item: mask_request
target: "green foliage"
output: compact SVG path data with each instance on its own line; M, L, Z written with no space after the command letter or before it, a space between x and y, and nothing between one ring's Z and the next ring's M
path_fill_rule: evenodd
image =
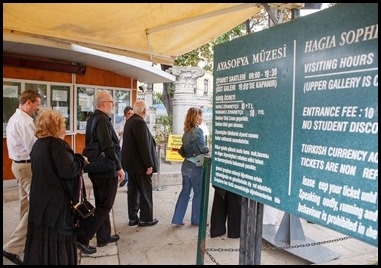
M163 103L163 93L161 92L157 92L156 91L154 100L156 100L155 103Z
M173 98L175 92L175 88L171 87L167 89L167 91L170 97Z
M156 122L156 123L153 128L155 135L155 140L158 145L165 144L167 143L169 135L172 133L172 116L168 115L166 116L161 116L157 117Z
M200 64L204 66L204 70L209 71L213 71L213 55L214 47L219 44L229 41L244 35L245 33L245 24L243 23L230 31L222 35L215 40L204 45L192 51L182 55L177 58L174 63L177 66L189 66L196 67L200 65Z
M198 66L198 63L202 60L200 56L199 55L199 48L192 51L178 57L177 58L174 63L177 66L190 66L194 67Z

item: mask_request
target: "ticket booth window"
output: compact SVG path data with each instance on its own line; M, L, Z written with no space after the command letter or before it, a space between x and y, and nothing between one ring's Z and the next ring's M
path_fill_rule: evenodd
M18 107L18 98L21 92L21 83L17 82L3 81L3 134L5 133L7 124L10 118Z
M114 127L117 131L118 130L120 126L124 121L123 122L124 115L124 111L125 107L130 106L131 106L131 92L128 90L116 90L114 99L115 101L115 122Z
M71 86L57 85L51 85L51 93L50 95L51 99L50 103L53 110L57 110L58 111L65 117L66 121L66 130L71 131L72 131L71 126L71 108L70 101L71 97L70 95L72 91L70 90Z
M47 88L47 84L31 83L25 83L25 90L33 90L39 93L41 97L41 100L40 107L45 108L43 107L47 107L47 96L48 92Z
M123 122L123 112L125 107L131 104L131 90L129 89L95 87L91 86L77 86L77 98L76 106L77 122L76 124L78 132L84 133L86 130L87 121L90 116L94 111L95 107L93 105L95 95L96 91L101 90L105 90L109 91L112 95L114 100L115 108L114 112L111 116L112 120L111 122L115 129L118 129L121 122Z
M87 120L93 112L94 110L93 103L96 89L93 87L84 87L80 86L82 87L77 87L77 130L81 131L85 131L86 129Z

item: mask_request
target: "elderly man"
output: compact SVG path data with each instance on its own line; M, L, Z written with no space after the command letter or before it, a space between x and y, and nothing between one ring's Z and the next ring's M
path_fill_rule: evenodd
M110 212L114 203L117 191L118 184L123 180L125 175L120 163L120 149L118 137L111 123L111 115L114 109L114 102L110 93L104 90L100 90L96 92L94 103L95 110L87 122L85 141L87 146L90 141L99 141L101 151L110 159L114 161L115 165L115 169L102 171L95 173L88 172L89 177L92 182L95 200L95 206L96 224L84 235L78 235L77 240L77 245L81 252L88 254L92 254L96 252L96 248L89 245L89 241L96 235L98 247L102 247L108 244L119 240L119 235L111 235Z
M148 109L146 104L143 100L139 100L134 103L133 108L134 114L125 124L123 136L122 155L122 168L127 171L129 175L128 186L128 203L129 225L132 226L137 225L142 227L154 225L158 223L158 219L153 219L152 183L152 174L157 171L157 165L156 144L148 127L144 120L148 114ZM140 217L137 215L140 209Z

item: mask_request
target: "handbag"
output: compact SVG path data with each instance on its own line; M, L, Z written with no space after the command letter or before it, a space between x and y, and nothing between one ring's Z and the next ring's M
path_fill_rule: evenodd
M60 180L61 185L63 188L67 196L70 201L70 206L73 216L73 228L74 232L78 235L84 235L95 225L96 221L95 212L95 208L87 199L86 195L86 191L84 181L81 174L78 182L79 186L79 194L78 203L74 205L74 203L70 196L70 195L65 184Z
M80 184L79 197L79 201L77 204L73 205L72 206L72 207L76 214L85 219L90 216L94 214L95 210L95 207L87 200L85 187L84 183L83 178L84 177L80 176Z
M90 215L89 217L85 218L81 217L78 213L75 217L74 215L73 224L73 229L76 234L80 236L83 236L89 233L90 233L90 231L96 223L96 218L95 214Z
M79 202L75 205L71 204L72 208L74 214L73 223L74 232L78 235L86 235L89 231L96 223L95 211L95 207L88 201L86 195L86 191L84 181L81 175L79 181L80 185L79 196Z
M90 216L94 213L95 207L86 199L85 199L78 203L74 206L73 207L77 214L78 213L82 218L86 218Z
M106 156L104 152L101 151L101 147L99 141L95 141L93 134L91 138L91 139L87 145L85 147L82 153L82 155L87 157L89 163L84 166L84 172L87 173L101 173L105 172L114 171L116 170L116 166L114 161L107 156ZM92 124L91 133L94 133L95 124L96 120L93 120Z

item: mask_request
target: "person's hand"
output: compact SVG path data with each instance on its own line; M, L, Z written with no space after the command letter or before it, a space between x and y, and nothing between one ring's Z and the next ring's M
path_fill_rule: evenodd
M83 156L84 160L85 160L85 164L89 164L91 162L89 162L87 157L85 156Z
M146 175L151 175L153 173L153 169L154 168L150 167L148 169L147 167Z
M118 185L124 180L125 176L125 171L124 173L123 169L121 169L117 171L118 179Z

